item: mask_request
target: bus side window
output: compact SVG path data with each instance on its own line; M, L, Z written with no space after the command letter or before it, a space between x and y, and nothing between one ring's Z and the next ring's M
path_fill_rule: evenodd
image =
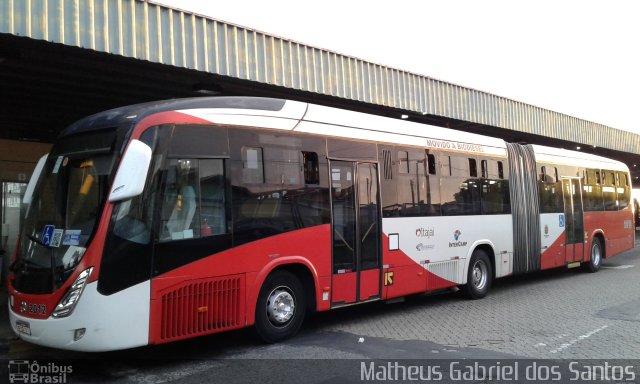
M315 152L302 151L303 163L304 178L305 184L320 184L319 170L318 154Z
M194 159L172 159L168 161L163 185L162 208L160 224L160 241L188 239L200 236L199 226L197 225L197 219L199 215L198 208L198 161Z
M628 180L628 177L627 173L618 171L617 174L617 186L616 190L617 194L617 199L619 203L618 209L624 209L629 205L630 201L630 188Z
M604 207L606 211L613 211L618 210L618 204L616 186L616 181L615 172L606 170L607 171L603 171L603 179L604 185L602 189L603 191L603 195Z
M563 212L564 209L561 183L559 180L557 167L541 166L540 169L540 179L538 182L540 201L540 207L541 213L554 213ZM549 172L553 173L550 176Z
M401 216L431 216L440 215L439 204L439 188L436 177L428 174L430 167L435 167L435 162L432 155L425 156L425 150L406 149L408 150L398 150L398 157L401 165L400 172L396 175L395 180L397 192L397 202L398 214ZM435 168L431 170L435 173ZM429 156L432 158L430 163Z
M223 160L217 159L208 159L204 160L200 160L199 176L201 193L201 217L199 221L201 233L201 237L224 234L227 232L226 204L225 197L225 184L224 165Z
M427 154L428 168L428 174L431 175L436 175L436 164L435 155L433 154Z
M586 169L587 178L587 182L584 188L585 192L585 200L584 198L585 211L600 211L604 210L603 201L603 188L601 184L600 175L600 170L590 169Z
M242 160L242 182L249 184L261 184L265 182L264 171L263 149L259 147L248 147L244 146L241 148Z
M508 180L504 180L504 170L502 166L502 162L492 159L481 160L483 178L480 187L482 214L502 214L511 212L510 205L510 197Z
M224 166L223 159L172 159L168 161L163 180L160 225L160 241L178 240L218 235L227 233Z
M440 160L442 167L447 167L450 172L450 177L447 173L446 168L444 174L441 178L441 183L442 215L448 216L481 214L480 190L479 181L471 176L472 172L472 168L475 164L475 159L471 159L467 157L452 155L450 156L441 156ZM477 176L477 167L475 173Z

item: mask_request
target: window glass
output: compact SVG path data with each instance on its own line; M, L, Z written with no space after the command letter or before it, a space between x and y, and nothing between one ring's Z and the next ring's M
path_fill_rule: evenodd
M504 180L494 180L488 179L486 180L482 180L481 195L482 214L505 214L511 212L510 205L510 195L508 181Z
M428 168L428 174L431 175L436 175L436 164L435 155L431 154L427 154Z
M392 150L388 149L382 149L383 169L383 175L385 180L389 180L393 179L392 152Z
M427 157L424 150L418 150L412 149L407 151L401 150L397 152L403 156L406 156L406 160L408 173L401 173L396 177L397 183L397 191L399 216L422 216L439 215L439 187L437 179L434 175L425 175L425 170L427 167ZM401 169L405 169L404 165Z
M231 154L231 180L232 186L233 242L234 246L287 232L330 222L329 191L328 187L329 177L324 139L313 137L293 135L282 135L246 129L238 129L229 131ZM264 174L263 183L249 182L245 174L249 150L258 150L255 156L251 155L251 159L261 159Z
M224 234L228 232L227 223L224 166L223 159L169 159L166 164L163 177L161 190L159 236L160 242L197 238Z
M557 168L547 165L543 165L538 167L540 176L538 183L540 202L540 209L541 213L559 213L564 212L564 205L562 191L562 184L557 178Z
M476 159L470 158L469 159L469 176L474 177L478 177L477 167L477 163Z
M444 169L444 174L441 178L441 207L443 215L467 215L480 214L481 210L479 180L470 177L470 162L468 157L458 156L444 156L440 156L442 169ZM449 167L451 176L447 176L446 167Z
M618 210L618 203L616 185L616 176L615 172L611 171L603 171L604 179L604 185L602 189L603 195L604 210L609 211L613 211Z
M316 152L310 152L302 151L303 160L303 164L305 184L319 184L319 169L318 156Z
M152 243L151 238L154 215L154 203L158 187L158 170L161 169L164 150L163 144L167 144L171 130L171 126L152 127L143 133L140 140L152 148L153 154L145 189L141 195L116 203L113 210L110 229L106 237L100 269L100 278L98 282L98 289L101 294L111 294L149 279L152 267Z
M631 190L628 181L628 174L624 172L617 172L617 178L618 182L617 187L617 199L619 203L618 209L624 209L629 205L630 201L630 194Z
M264 183L264 178L263 155L262 148L242 147L242 160L243 164L242 171L242 179L244 183L254 184Z
M352 162L335 161L331 163L331 189L333 200L333 273L339 273L340 271L349 272L353 271L356 267L355 261L356 244L355 218L355 202L354 169Z
M187 239L200 236L198 196L198 159L170 159L167 165L163 188L159 234L159 240L163 241Z
M470 177L470 162L468 158L460 156L449 156L450 160L450 171L451 169L450 175L460 177ZM477 170L476 173L477 175Z
M400 174L408 174L410 171L409 156L407 151L398 151L399 171Z
M586 169L584 172L585 176L583 186L583 197L584 211L599 211L604 210L603 201L602 187L599 182L599 170L591 169Z
M303 173L303 160L302 152L295 148L289 148L277 146L265 146L263 151L265 167L265 183L270 184L274 184L296 186L301 186L304 184Z
M487 169L485 178L496 180L505 179L505 173L502 161L498 161L493 159L483 160L483 164L486 164L486 169Z
M443 154L439 155L438 156L438 162L440 166L440 175L443 176L451 176L452 174L450 158L450 156Z
M504 170L501 162L493 159L481 160L483 179L480 184L480 188L481 210L482 214L503 214L511 212L510 202L509 181L504 179Z
M397 184L395 180L396 176L393 171L394 168L393 163L393 147L380 145L379 147L380 157L383 162L382 166L383 170L383 175L380 181L380 188L381 192L380 196L381 200L382 210L383 217L395 217L399 216L399 208L397 194Z
M227 224L226 211L224 164L222 160L207 159L199 161L200 169L199 173L201 196L201 208L200 229L202 237L227 233Z

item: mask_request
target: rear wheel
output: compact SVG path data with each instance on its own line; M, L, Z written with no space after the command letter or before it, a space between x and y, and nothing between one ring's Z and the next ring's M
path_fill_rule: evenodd
M492 270L489 258L483 250L478 249L473 252L469 265L467 277L467 283L461 287L461 291L464 296L470 299L480 299L486 296L490 288L492 280Z
M266 279L261 289L256 306L255 331L258 337L267 343L274 343L291 337L297 333L301 326L306 313L306 304L303 286L298 278L290 272L284 271L276 271Z
M599 270L601 266L603 253L601 241L596 237L594 237L592 242L589 262L585 266L585 270L591 273L595 273Z

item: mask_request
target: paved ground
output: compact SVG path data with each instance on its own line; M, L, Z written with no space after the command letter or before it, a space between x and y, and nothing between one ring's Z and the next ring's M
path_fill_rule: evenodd
M245 330L180 342L168 345L101 354L82 354L37 347L15 339L8 327L6 306L0 306L0 356L4 361L20 359L41 363L72 364L75 371L69 375L68 382L124 382L147 383L178 382L184 383L209 381L242 382L249 380L264 382L287 382L303 380L310 382L350 381L360 373L360 361L364 359L592 359L640 359L640 247L635 250L605 261L601 270L594 275L577 270L555 270L496 282L489 296L479 301L463 300L455 292L426 297L413 297L401 303L358 306L318 315L306 322L300 335L289 341L274 345L265 345L258 342ZM6 364L2 364L1 376L6 374ZM333 359L328 363L320 359Z

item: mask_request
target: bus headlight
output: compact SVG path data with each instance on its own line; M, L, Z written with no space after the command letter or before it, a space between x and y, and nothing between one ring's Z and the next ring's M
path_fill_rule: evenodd
M79 299L90 276L94 267L91 267L80 273L80 274L71 286L68 292L65 294L60 302L56 307L52 314L53 317L58 318L69 316L72 312Z

